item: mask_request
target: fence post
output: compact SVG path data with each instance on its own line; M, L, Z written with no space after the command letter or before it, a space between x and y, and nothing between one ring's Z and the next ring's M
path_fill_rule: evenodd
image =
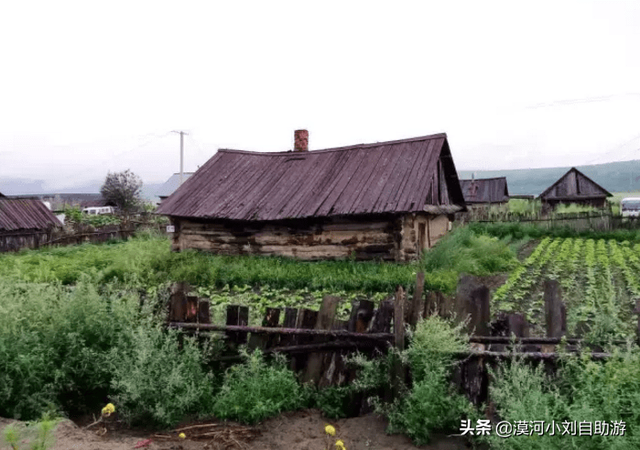
M326 295L323 299L321 307L317 317L314 329L318 329L328 330L332 328L335 315L340 298L338 297ZM310 353L303 379L304 382L312 382L315 386L320 379L322 372L323 362L325 354L321 352ZM321 341L324 339L320 337L313 340L317 341Z
M395 297L393 321L394 335L394 346L398 352L403 351L405 346L405 328L404 324L405 294L402 287L398 285L396 290ZM392 369L391 400L396 398L399 394L402 386L405 380L405 373L402 361L399 355L394 355Z
M490 293L488 288L475 277L467 275L461 275L458 282L455 301L456 320L465 323L465 327L468 332L481 336L488 336L490 332ZM461 365L457 374L470 401L477 406L486 400L488 392L488 378L485 368L483 357L476 357L468 360ZM484 344L474 344L473 347L480 351L486 350Z
M415 329L418 322L423 316L424 304L423 298L423 293L425 277L425 273L421 271L416 274L416 284L413 297L411 308L411 313L409 321L410 326Z
M562 296L560 288L560 283L556 280L546 279L544 285L544 297L545 307L546 329L547 337L562 337L566 332L566 311L565 306L562 300ZM555 347L554 345L542 345L543 352L553 352Z

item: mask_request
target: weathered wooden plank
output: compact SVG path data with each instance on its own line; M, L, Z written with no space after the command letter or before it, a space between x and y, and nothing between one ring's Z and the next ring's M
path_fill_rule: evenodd
M375 311L373 323L371 330L372 333L391 333L391 323L393 318L394 310L394 305L393 301L389 300L385 300L380 303L380 307Z
M257 348L264 350L276 344L278 340L278 335L268 335L255 333L251 333L248 344L249 349L253 349ZM280 312L280 308L267 308L262 323L262 327L272 328L273 327L277 327L279 323Z
M226 322L228 326L246 327L248 323L249 308L245 306L235 305L227 305L227 320ZM247 340L247 331L227 331L227 337L229 342L233 342L237 344L244 344ZM205 325L206 328L212 325Z
M205 298L198 298L198 318L197 323L211 324L210 307L210 300Z
M333 296L325 296L318 314L314 329L319 330L330 330L333 324L333 322L340 299L339 297ZM305 372L303 376L303 381L317 384L322 374L323 363L324 355L321 353L313 353L309 355Z
M461 275L459 279L456 295L456 317L458 321L468 321L465 326L468 333L480 335L490 335L490 300L489 289L475 277L467 275Z
M419 271L416 275L416 284L410 310L411 312L409 322L409 324L414 330L419 320L422 318L424 309L423 294L425 277L425 273L423 271Z
M544 292L545 312L547 337L560 337L566 334L566 313L562 311L564 308L559 282L556 280L551 280L547 279L544 284Z
M405 295L403 288L401 286L397 286L394 304L394 322L393 326L394 332L394 346L399 351L403 351L405 347L405 325L404 321ZM401 358L397 355L395 355L392 370L392 383L391 390L392 398L396 398L398 396L405 381L405 373Z

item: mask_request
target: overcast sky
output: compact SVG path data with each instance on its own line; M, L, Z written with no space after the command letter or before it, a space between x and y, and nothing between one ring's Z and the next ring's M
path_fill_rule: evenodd
M44 179L48 191L104 179L108 171L132 170L149 183L163 181L179 169L179 136L171 130L188 130L185 140L185 171L196 170L220 147L261 151L281 151L293 148L293 130L304 127L310 131L310 150L447 132L457 170L479 170L570 166L640 158L640 1L440 1L400 2L351 1L167 2L153 1L57 2L4 2L0 8L0 178Z

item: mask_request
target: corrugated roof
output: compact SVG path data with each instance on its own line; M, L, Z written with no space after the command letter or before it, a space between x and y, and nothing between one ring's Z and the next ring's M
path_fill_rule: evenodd
M46 229L62 225L56 217L40 200L26 199L14 199L3 197L0 200L0 231L14 231L19 230Z
M493 177L495 178L474 179L460 180L462 190L466 203L499 203L509 201L509 196L506 177Z
M167 197L171 195L180 185L180 173L175 173L160 187L156 193L157 197ZM187 180L194 172L183 172L183 182Z
M464 210L464 200L445 133L418 138L305 152L263 153L221 149L175 192L160 205L158 213L172 216L240 220L279 220L284 219L386 213L423 212L426 205L433 205L432 198L437 198L439 174L437 162L440 158L451 203Z

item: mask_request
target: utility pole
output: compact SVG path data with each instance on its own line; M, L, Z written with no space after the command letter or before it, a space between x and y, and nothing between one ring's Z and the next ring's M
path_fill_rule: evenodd
M183 170L184 150L184 144L183 139L184 135L189 133L187 133L183 131L180 131L175 130L172 132L179 133L180 135L180 185L182 185L183 181Z

